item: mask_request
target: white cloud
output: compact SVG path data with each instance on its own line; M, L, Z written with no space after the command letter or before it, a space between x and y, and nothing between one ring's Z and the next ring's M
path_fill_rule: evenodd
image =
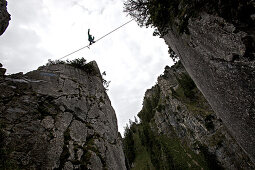
M88 44L87 39L87 29L90 28L92 33L97 39L101 37L131 19L123 13L123 0L58 0L21 0L9 0L8 9L12 16L11 23L6 32L0 38L0 59L9 73L12 73L21 71L26 72L35 69L39 66L45 64L48 58L57 59L79 48ZM108 93L118 118L119 129L123 134L123 128L128 121L128 119L132 119L141 110L143 97L146 90L154 85L158 76L162 73L165 65L173 64L167 54L168 49L163 40L158 37L152 37L153 29L140 28L133 20L132 22L96 43L90 49L85 49L67 58L72 59L79 57L85 57L88 61L96 60L101 70L107 73L106 79L111 81Z

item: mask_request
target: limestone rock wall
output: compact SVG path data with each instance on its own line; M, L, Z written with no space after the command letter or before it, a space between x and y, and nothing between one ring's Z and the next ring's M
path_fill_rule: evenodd
M161 110L157 111L154 117L158 134L164 134L171 136L172 128L177 135L177 136L193 150L198 153L204 152L206 147L208 149L208 153L218 161L220 166L226 169L254 169L254 165L246 154L228 131L219 117L214 112L199 90L194 86L191 85L192 81L189 77L183 66L180 63L172 67L166 67L164 74L158 78L158 85L160 89L160 104ZM146 97L149 97L153 91L147 91Z
M1 76L0 83L0 113L1 141L0 146L1 150L1 166L6 168L31 169L96 169L125 169L125 163L120 136L118 132L116 116L113 108L103 86L102 79L100 72L95 62L91 62L89 68L93 67L93 71L89 72L64 64L59 64L41 67L37 70L28 73L24 75L21 73L8 76Z
M189 35L185 34L180 35L173 26L164 37L166 42L178 55L187 71L210 104L212 108L221 119L234 138L251 158L254 163L255 161L255 96L255 83L254 36L254 29L246 32L242 31L234 26L233 24L226 22L223 18L205 13L201 13L199 17L193 18L189 20L188 28L190 33Z
M0 0L0 35L2 35L8 26L9 25L10 15L7 10L7 1L5 0Z

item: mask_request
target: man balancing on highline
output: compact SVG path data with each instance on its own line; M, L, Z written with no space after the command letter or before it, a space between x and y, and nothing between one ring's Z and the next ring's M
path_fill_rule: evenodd
M91 45L96 42L94 40L95 37L91 35L90 34L90 29L88 29L88 39L90 43L89 45Z

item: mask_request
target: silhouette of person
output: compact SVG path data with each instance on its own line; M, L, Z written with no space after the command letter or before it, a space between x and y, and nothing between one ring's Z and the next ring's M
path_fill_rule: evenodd
M95 37L91 35L90 34L90 29L88 29L88 39L90 43L89 45L91 45L96 42L94 40Z

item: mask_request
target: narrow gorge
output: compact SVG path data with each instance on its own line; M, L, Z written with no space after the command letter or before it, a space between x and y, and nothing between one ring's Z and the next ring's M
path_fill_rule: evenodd
M255 170L255 28L255 0L241 0L227 1L215 0L209 2L202 0L169 0L165 1L149 0L127 0L124 4L124 10L141 26L152 26L155 30L154 34L163 38L169 48L170 57L177 62L172 66L166 66L163 74L159 76L155 85L145 93L142 108L134 122L130 121L125 130L123 138L118 131L116 114L104 87L105 81L96 62L92 61L88 63L82 58L69 61L49 61L47 64L25 74L21 73L7 75L5 66L0 63L0 169L8 170L19 169L62 169L123 170L127 169L138 170L183 169L218 170L222 169L237 170L241 169L248 170ZM9 24L11 17L7 10L7 0L0 0L0 35L4 34Z
M157 84L150 89L146 91L143 103L143 109L138 113L141 123L133 122L125 129L124 150L128 158L127 165L132 169L255 169L254 164L233 137L222 121L213 110L186 71L180 61L173 66L165 68L164 74L158 77Z

